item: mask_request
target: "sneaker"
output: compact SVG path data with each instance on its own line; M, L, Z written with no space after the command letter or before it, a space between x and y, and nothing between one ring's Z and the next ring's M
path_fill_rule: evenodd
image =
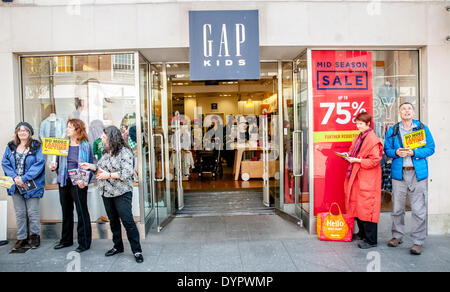
M40 245L40 237L41 236L37 235L34 234L30 236L30 245L32 249L35 249L39 247Z
M420 255L422 252L422 245L417 245L415 244L411 247L410 252L411 254L416 255Z
M390 247L396 247L403 242L402 239L394 238L393 238L386 244Z

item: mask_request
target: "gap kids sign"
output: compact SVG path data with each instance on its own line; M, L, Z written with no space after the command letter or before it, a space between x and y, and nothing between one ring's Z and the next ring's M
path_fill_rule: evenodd
M189 11L190 63L190 80L227 80L250 79L260 79L259 29L258 10L226 10L224 11Z

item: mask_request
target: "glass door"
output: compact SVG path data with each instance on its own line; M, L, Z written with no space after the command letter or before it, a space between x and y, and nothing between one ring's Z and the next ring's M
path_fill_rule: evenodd
M308 144L309 134L308 95L308 79L307 56L306 51L294 60L294 75L293 122L293 142L292 146L293 152L293 166L292 170L294 179L295 189L295 214L305 222L304 226L308 226L309 216L310 211L309 206L309 165L308 161L309 157Z
M150 68L151 74L151 102L150 106L151 116L151 139L152 145L152 163L153 173L152 180L154 193L154 197L156 209L156 224L159 232L163 228L164 224L171 214L171 203L169 189L171 184L167 183L168 179L167 166L168 162L167 127L167 120L165 114L167 111L167 105L164 101L164 76L165 72L163 64L151 64Z
M269 183L270 175L270 168L269 153L270 149L269 138L268 114L267 109L264 109L260 118L260 125L262 133L261 137L262 143L262 150L263 172L263 204L268 207L270 206L270 187Z
M174 174L174 179L176 182L176 186L177 200L178 210L183 209L184 205L183 181L182 166L181 130L180 121L181 123L181 117L180 112L176 111L172 120L172 125L173 131L172 136L172 150L173 148L171 161L172 163L172 167Z
M141 188L143 193L144 211L140 213L144 215L146 226L150 227L155 220L156 215L156 211L154 207L154 197L152 190L154 186L153 186L151 177L153 172L151 162L151 149L152 149L150 137L150 115L151 117L149 102L150 85L149 84L150 79L149 76L149 62L139 55L139 75L140 113L141 128L140 128L142 140L141 141L142 146L141 150L139 170L141 174L140 184L140 190Z
M281 61L274 63L261 63L261 71L271 77L272 81L272 91L267 93L267 98L261 103L260 128L260 139L262 148L263 172L263 179L264 183L263 190L263 202L265 206L273 206L278 209L282 210L284 205L284 199L281 195L280 188L282 185L283 174L280 170L280 161L282 164L283 154L283 149L279 148L283 130L280 126L281 112L279 100L280 87Z

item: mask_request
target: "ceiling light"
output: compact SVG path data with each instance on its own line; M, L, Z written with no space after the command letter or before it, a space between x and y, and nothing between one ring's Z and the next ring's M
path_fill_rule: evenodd
M245 105L246 108L249 108L254 107L254 103L253 103L252 99L248 99Z

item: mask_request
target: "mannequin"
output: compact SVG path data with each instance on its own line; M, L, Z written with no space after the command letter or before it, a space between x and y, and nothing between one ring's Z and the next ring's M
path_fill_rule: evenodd
M49 116L41 122L39 129L39 135L42 142L44 137L60 138L64 138L66 133L66 125L65 121L57 116L54 106L52 104L51 108L51 112ZM51 163L56 161L56 155L46 155L45 158L46 162L45 183L48 184L54 184L57 182L57 178L54 172L51 172L49 169Z
M49 117L49 120L53 122L56 121L56 114L52 112Z
M396 88L397 87L392 86L390 82L387 79L383 85L379 87L378 91L378 95L381 99L382 103L386 105L391 105L395 103L397 98L398 98L398 92Z
M94 120L90 123L89 127L89 131L88 134L89 142L93 150L94 154L94 160L100 160L100 159L102 155L103 148L103 144L101 140L101 137L103 133L103 129L105 128L103 122L100 120Z
M386 111L386 122L390 120L391 118L391 113L392 107L396 101L398 97L398 93L397 89L393 86L391 84L389 80L386 80L384 84L378 88L378 96L385 107Z
M66 129L66 125L65 121L57 116L56 113L52 112L40 125L39 131L39 135L41 140L45 137L62 138L64 138Z

